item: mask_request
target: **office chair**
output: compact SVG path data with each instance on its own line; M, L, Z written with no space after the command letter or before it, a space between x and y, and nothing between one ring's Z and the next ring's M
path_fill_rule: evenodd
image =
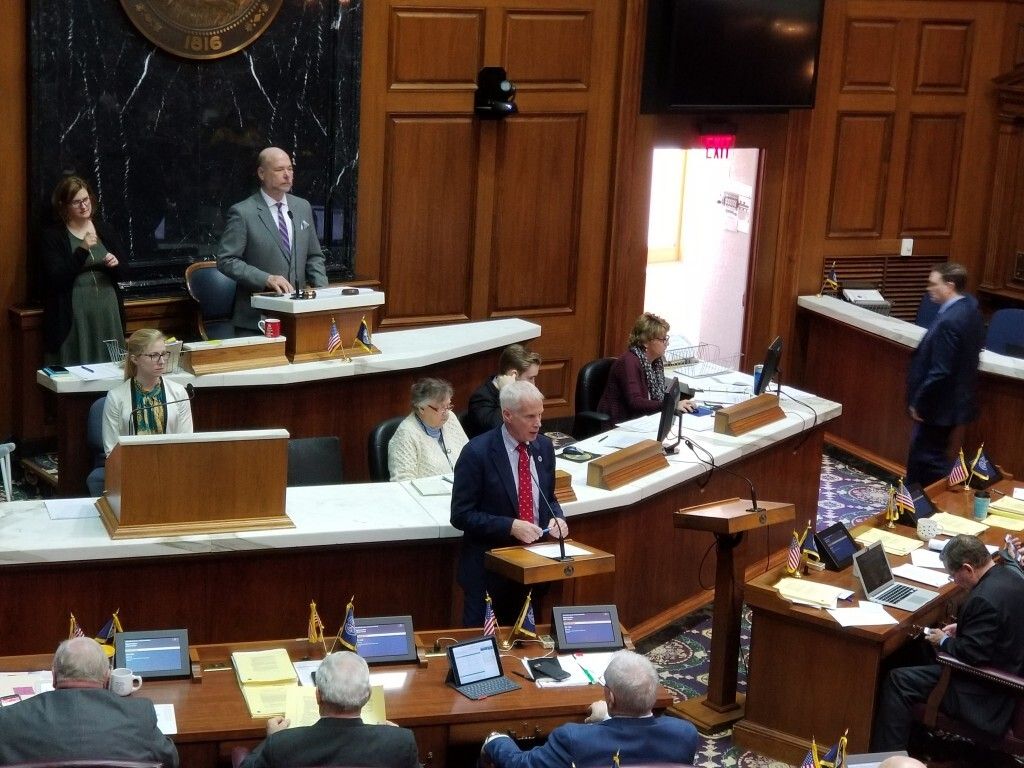
M989 667L975 667L960 661L950 654L939 651L935 656L942 669L940 679L925 703L916 705L913 709L914 718L930 730L936 729L962 737L990 750L1017 756L1024 756L1024 678ZM953 673L975 676L1017 696L1017 701L1010 726L1006 733L995 737L984 733L963 722L954 719L939 710L940 703L945 694Z
M388 445L392 437L405 416L397 416L385 420L377 424L369 433L367 449L368 463L371 481L376 482L387 482L390 478L388 466Z
M611 419L609 415L597 411L597 407L604 392L610 371L615 358L607 357L591 361L582 366L578 373L575 392L575 406L576 410L573 425L573 436L581 440L606 430L612 426Z
M13 764L5 764L6 768L161 768L161 763L156 762L120 760L86 759L74 759L72 760L51 760L37 761Z
M341 484L343 475L340 439L336 436L321 436L317 437L288 439L288 457L287 486L292 487Z
M102 496L105 485L105 456L102 438L102 419L106 395L96 400L90 407L87 420L87 429L86 436L89 452L92 457L92 468L86 479L88 494L93 497Z
M203 340L232 338L236 335L232 318L236 286L236 282L218 270L214 261L203 261L190 264L185 270L185 281L189 294L197 304L196 315L198 332Z
M938 313L939 305L931 300L927 291L923 295L916 314L915 324L926 329L928 329Z
M984 348L994 353L1018 357L1024 357L1024 309L1001 309L993 313L988 328Z

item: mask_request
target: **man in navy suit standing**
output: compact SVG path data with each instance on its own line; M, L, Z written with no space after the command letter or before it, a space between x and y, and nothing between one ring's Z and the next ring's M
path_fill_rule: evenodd
M976 416L975 392L979 357L985 334L984 322L975 299L964 293L967 275L963 265L949 262L935 266L929 275L928 292L932 301L940 305L938 313L911 358L907 386L907 401L910 417L915 421L907 463L907 481L926 485L947 475L950 466L949 441L955 426L971 422Z
M503 424L472 439L463 450L456 464L451 509L451 524L464 533L457 578L464 594L463 625L468 627L483 626L485 610L485 592L490 594L499 624L512 624L526 596L521 586L485 569L485 552L491 548L535 543L547 532L555 538L569 534L562 511L554 495L555 456L552 442L540 432L544 397L533 383L516 381L504 387L499 394Z

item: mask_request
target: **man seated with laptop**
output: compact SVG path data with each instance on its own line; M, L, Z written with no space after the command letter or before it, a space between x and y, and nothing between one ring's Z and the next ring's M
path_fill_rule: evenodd
M544 745L524 752L507 734L492 733L483 745L481 761L499 768L563 768L570 765L583 766L611 765L613 756L618 754L622 765L645 763L692 763L698 744L697 730L690 722L670 717L656 717L652 713L659 682L654 666L645 658L627 649L614 654L605 672L604 700L593 703L587 724L567 723L553 730Z
M956 585L969 592L957 622L938 629L926 628L925 639L941 650L972 666L990 666L1017 675L1024 674L1024 580L1018 567L996 563L983 542L975 536L958 535L948 541L941 554L943 565ZM897 668L891 671L882 689L873 729L872 751L905 750L909 741L912 705L925 701L939 680L940 668L938 664ZM1014 696L973 676L954 674L940 705L942 712L995 737L1006 732L1017 700Z
M242 761L242 768L291 768L300 766L341 765L396 768L420 768L416 742L410 730L392 725L363 724L359 713L371 694L367 662L355 653L344 651L328 655L319 666L315 675L316 695L321 717L314 725L289 728L290 722L283 717L271 717L267 723L267 738Z

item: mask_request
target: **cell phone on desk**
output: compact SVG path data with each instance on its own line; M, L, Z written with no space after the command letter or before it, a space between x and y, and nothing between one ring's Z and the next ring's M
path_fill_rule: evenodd
M559 681L569 678L571 675L563 670L557 659L551 658L540 658L529 660L527 663L534 681L542 678L549 678Z

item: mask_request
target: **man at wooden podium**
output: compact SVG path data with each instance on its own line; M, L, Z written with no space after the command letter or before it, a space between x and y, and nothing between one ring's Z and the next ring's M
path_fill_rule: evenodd
M540 432L544 397L533 383L517 380L501 389L502 425L472 439L463 450L455 467L451 512L451 525L464 532L457 578L464 594L463 625L469 627L483 626L485 610L485 593L490 594L499 624L513 624L526 594L523 587L485 569L485 552L491 548L535 543L547 533L554 537L568 535L568 529L561 509L554 495L555 456L552 442Z
M315 230L311 206L308 201L290 194L293 182L294 167L287 153L277 147L269 147L260 152L257 173L262 187L250 197L232 206L218 246L216 259L219 270L237 282L233 319L235 327L250 332L258 330L260 312L252 307L250 300L253 292L269 290L284 295L304 286L319 287L328 285L325 262Z

